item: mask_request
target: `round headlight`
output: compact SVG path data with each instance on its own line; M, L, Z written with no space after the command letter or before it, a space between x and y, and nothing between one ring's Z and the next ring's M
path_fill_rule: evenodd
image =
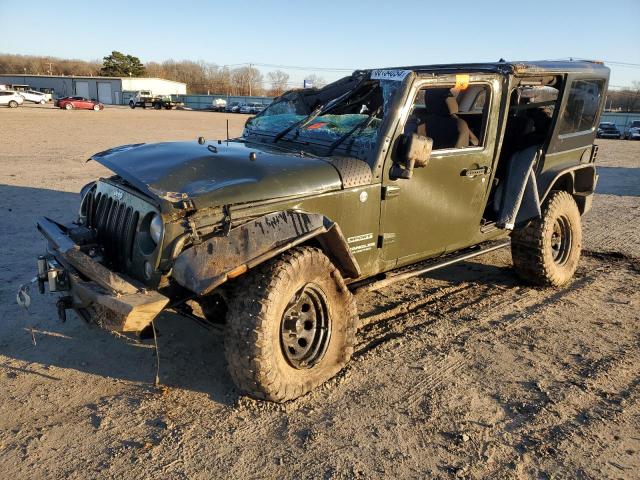
M156 245L160 243L161 237L162 239L163 227L162 218L158 214L154 214L149 226L149 232L152 239Z

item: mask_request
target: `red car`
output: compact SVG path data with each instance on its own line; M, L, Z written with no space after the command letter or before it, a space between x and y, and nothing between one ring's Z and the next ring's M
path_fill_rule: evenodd
M104 105L100 103L93 100L90 100L80 96L73 96L71 97L66 97L58 99L55 104L58 108L63 108L67 110L78 109L87 109L97 111L104 110Z

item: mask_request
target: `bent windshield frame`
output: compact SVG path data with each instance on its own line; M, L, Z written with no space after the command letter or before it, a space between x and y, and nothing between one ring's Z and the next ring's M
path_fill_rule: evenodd
M400 88L403 82L397 80L375 79L360 74L340 80L321 89L308 89L288 92L277 99L262 112L247 122L243 136L246 140L253 136L270 138L274 141L294 143L297 150L308 150L315 155L328 156L338 152L368 161L372 158L377 149L379 134L385 118L389 116L393 96Z

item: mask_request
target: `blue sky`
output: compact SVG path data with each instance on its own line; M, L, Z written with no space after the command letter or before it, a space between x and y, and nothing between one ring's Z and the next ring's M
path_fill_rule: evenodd
M31 0L26 4L9 0L0 0L0 52L91 59L98 59L115 49L138 56L144 61L174 59L202 60L219 64L253 63L350 69L381 66L478 61L552 59L574 57L640 64L640 0L592 1L478 1L433 2L428 0L380 1L239 1L131 1L110 0L100 7L98 2L84 1L47 2ZM640 78L640 67L612 66L611 85L627 85ZM331 81L345 73L337 71L287 70L294 82L313 72Z

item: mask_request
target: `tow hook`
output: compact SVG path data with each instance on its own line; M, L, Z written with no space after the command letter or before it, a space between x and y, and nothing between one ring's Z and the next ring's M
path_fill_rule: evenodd
M64 296L59 298L56 304L58 316L59 320L63 323L66 322L66 310L73 308L73 301L71 296Z

